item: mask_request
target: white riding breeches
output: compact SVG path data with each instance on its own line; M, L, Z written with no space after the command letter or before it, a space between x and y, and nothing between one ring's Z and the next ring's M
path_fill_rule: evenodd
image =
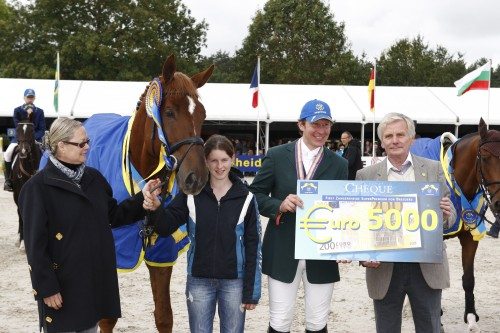
M289 332L292 324L295 304L297 293L301 279L303 283L305 295L305 317L307 330L316 331L323 329L327 324L330 311L330 304L334 287L334 283L320 284L311 284L307 279L305 260L299 260L295 277L293 283L285 283L268 277L269 298L270 326L277 331Z
M15 147L19 144L17 143L10 143L4 154L4 158L5 162L12 162L12 158Z

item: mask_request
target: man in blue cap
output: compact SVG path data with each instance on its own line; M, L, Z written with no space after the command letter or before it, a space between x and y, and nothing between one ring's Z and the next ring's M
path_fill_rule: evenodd
M263 160L262 165L250 187L257 199L260 214L269 218L264 237L262 250L263 256L262 272L268 276L270 322L268 332L290 332L296 296L301 279L305 288L305 302L306 332L327 332L327 324L334 283L340 279L337 262L321 260L299 260L294 258L296 209L303 209L303 202L296 192L297 179L326 180L347 180L348 174L347 161L324 146L331 133L332 121L330 109L327 103L316 99L308 102L303 106L298 122L298 127L303 137L293 142L270 148Z
M24 120L31 120L34 126L34 135L36 141L41 142L41 141L46 129L45 122L44 111L33 104L35 99L35 90L29 88L24 91L24 104L14 109L13 118L14 124L14 128L17 128L18 123ZM14 138L8 147L4 155L5 167L5 177L4 190L8 191L12 191L11 171L12 163L12 159L15 147L17 146L17 138Z

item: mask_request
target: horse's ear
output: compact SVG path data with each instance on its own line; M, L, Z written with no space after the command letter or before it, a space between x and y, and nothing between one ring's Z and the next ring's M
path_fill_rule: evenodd
M480 118L479 127L478 129L481 139L485 139L487 136L487 126L485 122L482 117Z
M212 74L215 67L216 66L212 64L209 68L204 71L199 73L192 76L191 79L193 81L197 88L201 88L208 80Z
M162 74L165 84L169 84L173 79L174 74L176 70L175 58L174 54L171 54L166 60L163 66L162 73Z

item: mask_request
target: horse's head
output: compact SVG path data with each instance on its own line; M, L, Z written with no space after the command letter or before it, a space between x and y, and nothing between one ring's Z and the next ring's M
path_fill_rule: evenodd
M16 136L18 143L18 154L19 158L26 158L29 154L35 142L34 131L34 127L33 123L28 120L23 121L19 122L16 128Z
M477 153L478 173L479 182L489 199L490 208L496 216L500 216L500 131L494 130L488 130L484 120L481 118L479 125L479 131L480 139Z
M138 121L137 129L132 129L131 146L135 143L143 147L143 153L137 160L133 160L134 164L145 178L157 165L161 145L167 156L174 156L176 159L166 158L176 162L174 167L177 171L176 177L180 188L185 194L198 194L208 180L208 173L203 152L203 141L201 137L201 128L206 116L205 108L199 99L197 89L203 86L208 80L214 69L213 65L204 71L195 75L190 78L181 72L176 72L175 57L172 55L167 58L163 66L162 75L151 82L140 103L134 124Z

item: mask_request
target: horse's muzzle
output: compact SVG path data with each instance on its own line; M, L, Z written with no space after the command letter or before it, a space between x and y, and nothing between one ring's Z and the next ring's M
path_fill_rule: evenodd
M195 195L199 193L202 189L206 183L206 179L202 179L195 174L194 172L190 172L186 177L184 182L181 181L180 183L185 185L180 187L183 188L183 192L187 194L191 194Z

